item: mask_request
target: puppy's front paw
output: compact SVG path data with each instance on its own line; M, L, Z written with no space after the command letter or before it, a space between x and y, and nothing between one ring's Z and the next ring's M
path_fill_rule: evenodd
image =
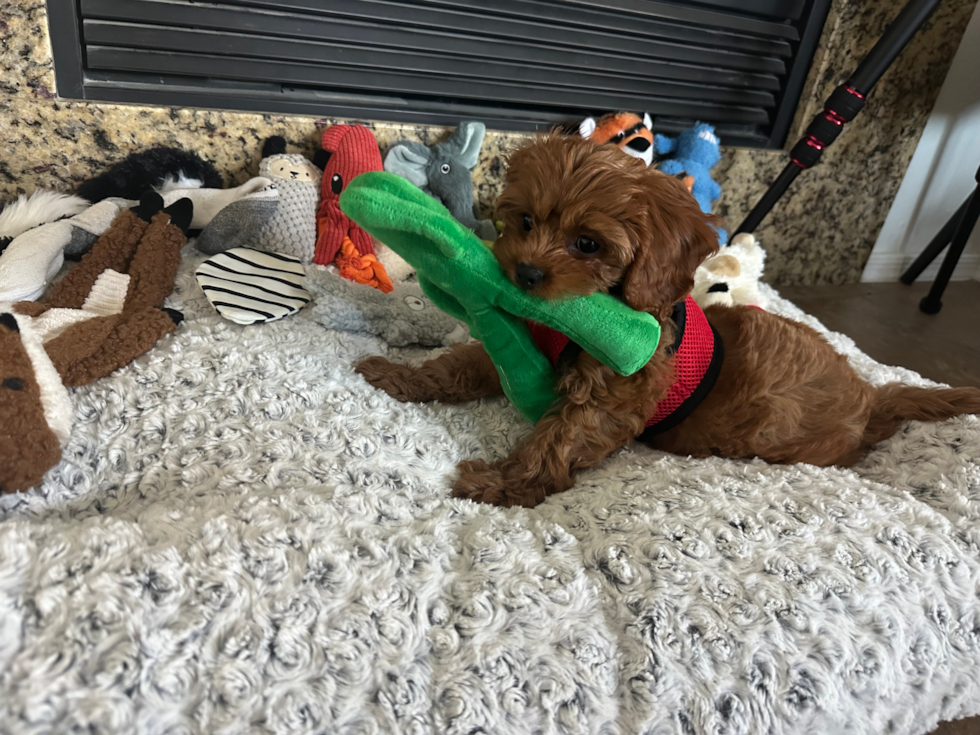
M454 486L452 493L453 497L469 499L478 502L497 505L508 505L505 480L500 470L490 465L484 460L462 461L458 466L460 475Z
M380 356L366 358L355 366L355 372L363 376L368 383L377 388L384 391L401 402L418 402L428 400L423 395L417 380L417 370L409 366L392 363L385 358Z

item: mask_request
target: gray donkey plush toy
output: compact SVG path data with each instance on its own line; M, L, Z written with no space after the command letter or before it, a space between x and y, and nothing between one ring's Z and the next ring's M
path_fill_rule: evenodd
M446 140L429 147L417 142L403 141L393 144L384 161L385 170L402 176L442 203L458 221L475 232L480 239L492 241L497 238L496 228L491 220L481 220L473 198L472 169L476 166L486 130L484 123L470 121L461 123L453 134Z
M306 284L315 301L313 307L306 312L315 321L332 330L378 335L392 347L419 345L426 347L438 347L468 341L469 335L467 327L435 306L416 283L399 283L391 293L384 293L373 287L347 280L317 265L307 269Z

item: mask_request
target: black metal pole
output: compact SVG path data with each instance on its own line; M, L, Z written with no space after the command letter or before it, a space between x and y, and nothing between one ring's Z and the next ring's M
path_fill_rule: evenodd
M928 294L920 302L920 310L927 314L934 314L941 310L942 304L941 298L948 284L975 225L980 216L980 168L976 175L977 186L968 200L965 211L959 221L945 257L935 280Z
M824 110L810 123L804 137L790 151L791 160L739 227L734 234L754 231L800 172L815 165L819 160L824 149L835 141L844 125L852 120L864 106L866 96L938 5L940 0L910 0L891 23L873 48L846 82L835 89L825 104Z
M950 218L933 239L911 265L900 275L900 281L907 285L911 285L942 251L949 244L961 221L971 199L967 198L954 214Z

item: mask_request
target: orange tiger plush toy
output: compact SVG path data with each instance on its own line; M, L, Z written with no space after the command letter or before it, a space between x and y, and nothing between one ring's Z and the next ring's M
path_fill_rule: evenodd
M627 112L618 112L605 114L599 118L588 117L579 125L579 132L582 137L601 143L614 143L626 153L642 160L649 166L653 160L654 148L653 144L652 121L648 113L644 113L643 117Z

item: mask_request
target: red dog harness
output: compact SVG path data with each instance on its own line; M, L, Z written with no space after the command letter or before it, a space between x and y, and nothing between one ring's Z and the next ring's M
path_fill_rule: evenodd
M720 336L711 325L692 297L688 296L684 301L675 305L671 317L677 326L677 335L667 354L675 355L675 380L666 397L658 403L654 414L647 422L645 429L638 438L643 441L677 426L705 399L716 381L723 362L724 346ZM541 324L530 322L529 326L534 342L555 367L571 365L583 349L565 335Z

